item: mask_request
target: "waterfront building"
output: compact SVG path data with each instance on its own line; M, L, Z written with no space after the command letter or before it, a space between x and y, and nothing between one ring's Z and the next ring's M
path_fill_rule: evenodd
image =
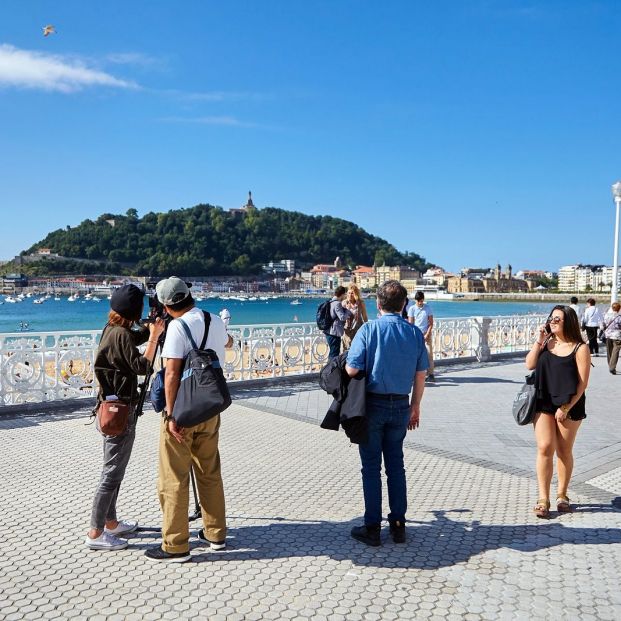
M602 265L577 264L560 267L558 274L559 283L558 286L560 291L567 292L610 292L613 280L613 267ZM621 270L617 276L618 286L621 281Z
M459 276L454 276L447 279L447 288L449 293L499 293L526 292L531 288L526 280L513 277L512 265L508 265L503 273L500 264L497 264L495 268L464 268L461 272Z
M371 267L359 265L352 272L352 278L354 283L361 289L374 289L377 285L375 269Z
M396 280L401 282L405 280L418 279L420 276L420 271L417 270L408 266L389 266L385 265L375 267L376 283L378 286L390 280Z

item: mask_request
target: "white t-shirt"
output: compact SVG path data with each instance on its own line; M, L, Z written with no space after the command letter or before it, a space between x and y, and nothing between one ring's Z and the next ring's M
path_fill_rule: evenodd
M175 319L169 324L161 356L167 358L184 359L191 350L192 346L179 319ZM223 321L217 315L210 313L211 321L205 349L211 349L215 351L219 359L223 364L225 353L225 347L229 338ZM198 308L194 307L182 315L183 320L188 326L197 346L200 347L204 334L205 325L203 311Z

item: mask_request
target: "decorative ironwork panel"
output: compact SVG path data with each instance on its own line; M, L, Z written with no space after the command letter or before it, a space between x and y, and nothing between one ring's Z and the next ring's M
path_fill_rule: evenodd
M89 331L78 333L69 332L23 333L0 334L0 405L10 405L31 402L40 402L71 398L93 396L96 390L94 374L94 358L101 331Z
M101 331L77 332L13 333L0 335L0 405L7 405L95 396L97 388L94 373L94 359ZM233 347L225 351L224 369L227 379L232 382L317 373L327 363L329 350L325 336L314 323L229 326L229 333L233 338ZM519 316L453 318L437 319L434 323L433 338L434 356L437 360L475 357L481 361L492 355L512 352L527 351L536 337L538 328L545 320L545 315L523 315Z

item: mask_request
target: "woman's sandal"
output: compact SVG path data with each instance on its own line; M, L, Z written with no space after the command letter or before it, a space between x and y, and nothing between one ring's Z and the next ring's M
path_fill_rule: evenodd
M537 503L533 509L534 512L537 518L548 519L550 516L550 500L540 499Z
M556 500L557 506L557 511L560 513L569 513L574 512L570 504L570 500L567 496L559 495Z

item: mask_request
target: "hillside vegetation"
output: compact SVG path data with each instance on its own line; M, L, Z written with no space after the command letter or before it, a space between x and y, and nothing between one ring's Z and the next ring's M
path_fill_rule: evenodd
M81 259L81 262L47 261L28 265L30 272L72 271L81 273L108 272L159 275L175 273L185 275L247 275L259 273L263 264L271 260L294 259L298 268L320 263L332 263L340 255L344 265L401 264L424 269L427 265L423 257L413 253L401 253L388 242L367 232L352 222L329 216L312 216L275 208L253 209L244 214L235 215L207 203L186 209L172 210L166 213L148 213L141 218L132 208L125 215L103 214L96 220L86 220L77 226L54 231L27 250L26 255L45 247L64 257Z

